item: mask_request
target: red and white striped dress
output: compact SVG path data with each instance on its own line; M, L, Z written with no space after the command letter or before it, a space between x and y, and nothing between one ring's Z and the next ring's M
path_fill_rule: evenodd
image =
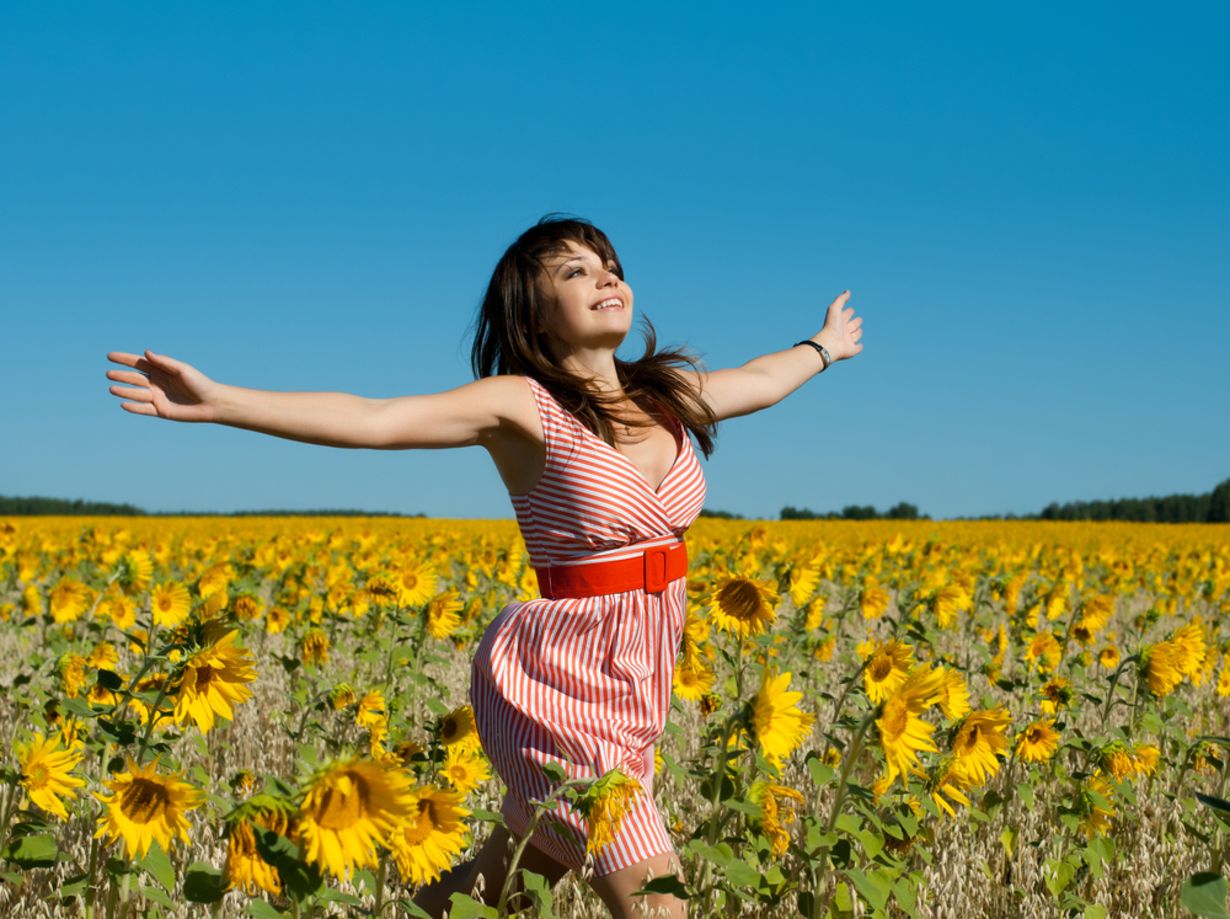
M664 730L672 691L672 677L686 613L686 578L680 577L658 594L639 590L575 599L537 599L507 604L485 632L473 664L471 700L481 744L508 789L501 811L511 832L523 836L534 809L533 801L546 798L554 785L541 766L554 761L571 777L598 777L616 766L639 779L644 789L624 819L614 841L594 857L594 874L602 876L674 848L653 799L654 744ZM686 430L676 419L677 458L656 490L629 459L582 425L537 381L526 376L541 416L546 448L545 473L531 492L510 497L534 567L582 564L628 557L649 547L677 542L699 514L705 498L705 477ZM562 802L550 817L542 818L530 842L564 865L579 871L585 860L586 822L574 808ZM558 819L576 832L556 825Z

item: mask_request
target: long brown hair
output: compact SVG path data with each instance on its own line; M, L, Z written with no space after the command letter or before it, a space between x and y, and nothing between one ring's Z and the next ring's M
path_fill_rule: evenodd
M471 367L476 378L506 374L528 375L543 384L562 405L595 434L614 447L614 415L612 410L623 398L599 393L562 369L549 353L543 320L548 304L539 284L547 258L567 251L567 241L593 250L605 264L613 261L615 274L624 278L622 266L608 236L585 219L548 213L510 245L497 264L480 307L471 352ZM717 419L676 368L685 365L700 371L700 360L683 349L657 349L656 331L646 316L640 312L645 353L635 361L614 360L617 374L625 395L638 405L653 404L678 419L695 438L706 459L713 451ZM631 426L650 427L654 421L634 421Z

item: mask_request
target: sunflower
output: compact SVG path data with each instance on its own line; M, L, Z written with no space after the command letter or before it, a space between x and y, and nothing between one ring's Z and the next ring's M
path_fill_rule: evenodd
M356 703L357 699L357 695L355 689L349 684L344 682L340 682L333 687L330 693L329 699L332 707L335 711L340 711Z
M1118 650L1113 644L1102 647L1097 658L1100 666L1108 670L1116 668L1119 664L1120 660L1120 655Z
M251 697L252 692L245 684L253 681L257 677L252 658L244 648L233 645L239 630L232 630L210 645L199 650L187 660L180 678L175 703L174 716L177 724L184 724L191 717L203 734L214 728L215 716L230 720L234 717L231 706Z
M41 733L36 733L29 743L14 745L21 774L20 781L31 801L40 808L65 820L69 818L62 799L70 799L76 796L75 788L83 787L84 780L70 774L82 759L82 754L77 747L70 744L67 750L60 747L60 738L55 737L48 739Z
M276 634L284 631L290 621L290 614L283 606L272 606L267 611L265 615L265 629L268 634Z
M813 594L819 582L820 572L818 566L797 564L791 568L789 593L795 609L802 609Z
M413 816L415 800L410 789L411 779L399 768L363 760L353 760L330 767L319 774L306 793L299 812L298 833L304 845L304 858L340 879L345 878L353 868L375 868L378 862L376 848L395 828Z
M1039 719L1031 724L1018 734L1016 744L1017 755L1024 761L1038 763L1044 762L1052 756L1059 744L1059 735L1054 729L1055 719Z
M435 596L427 605L427 631L434 638L441 640L446 640L456 631L460 624L459 612L463 609L463 605L460 601L458 592L454 590L449 590Z
M86 586L71 578L62 577L50 592L50 612L54 621L59 624L75 621L88 609L92 601L90 590Z
M891 599L890 594L878 585L875 580L869 578L861 591L859 603L861 612L864 618L868 620L880 618L887 609Z
M1011 722L1011 716L1004 708L976 710L967 715L953 737L951 745L954 760L951 767L952 772L964 778L968 787L980 785L997 772L1000 764L998 754L1006 750L1008 746L1006 731Z
M1110 828L1110 818L1115 815L1113 800L1113 790L1108 782L1099 774L1090 776L1078 795L1077 808L1083 819L1080 827L1088 839L1104 833Z
M755 700L752 719L753 729L765 758L778 769L783 762L803 741L810 731L815 717L799 709L795 704L803 698L803 692L787 691L792 674L788 672L776 676L766 668L759 694Z
M264 830L271 830L281 835L287 835L289 831L289 822L286 814L276 808L256 810L250 819L239 819L229 826L227 834L227 854L224 872L226 889L241 889L250 896L260 889L274 895L280 894L282 890L281 879L276 869L261 857L256 845L254 825Z
M936 805L951 817L956 817L952 802L969 807L970 801L964 792L969 789L968 778L965 774L953 768L952 758L944 762L927 784L927 789Z
M878 703L884 700L903 683L913 663L913 650L907 645L894 639L875 646L867 661L863 674L865 691L871 702Z
M468 704L459 707L441 720L439 731L439 740L447 746L466 745L477 749L480 745L472 709Z
M1216 689L1217 694L1222 697L1230 696L1230 651L1223 656Z
M805 799L800 792L792 788L762 781L755 781L752 786L749 795L753 803L761 806L762 814L759 824L761 830L768 839L773 853L780 858L786 854L790 839L790 834L786 826L797 822L797 805L801 805Z
M417 606L428 602L436 591L437 583L437 574L435 568L427 564L410 561L393 576L392 580L399 606L404 607Z
M961 585L948 585L935 592L931 599L932 606L940 628L949 628L955 621L957 616L961 611L968 610L972 604L972 599Z
M382 719L386 718L387 712L387 704L383 694L379 689L373 689L366 693L358 703L355 719L355 723L360 726L370 728Z
M464 849L467 831L463 819L471 812L460 804L462 795L459 791L448 791L429 786L423 786L410 792L410 813L389 835L387 843L392 853L401 878L417 885L425 884L438 879Z
M946 667L937 667L936 672L940 674L942 680L941 687L941 692L938 704L945 717L954 722L959 720L969 713L970 709L968 687L960 673L954 669Z
M887 766L885 778L889 788L898 776L904 777L918 772L917 752L923 750L939 752L931 737L936 727L919 717L922 711L938 702L942 692L943 676L925 665L913 669L896 692L883 703L880 717L876 721Z
M685 654L683 661L675 669L673 679L674 691L679 697L689 701L697 701L707 692L711 691L715 678L714 672L696 654Z
M116 670L118 663L118 653L113 645L107 642L99 642L91 651L87 659L88 666L98 669Z
M613 841L623 818L642 789L640 781L616 769L608 772L588 786L578 800L577 805L587 824L587 852L597 855Z
M317 665L324 665L328 660L330 643L328 634L320 629L312 629L305 633L300 643L300 658L304 666Z
M113 588L104 593L97 610L98 614L108 619L119 629L123 631L129 629L135 624L137 609L134 602L118 590Z
M87 686L86 659L80 655L74 654L65 654L59 660L58 667L65 694L73 698L77 697Z
M1041 687L1040 692L1042 698L1039 704L1040 709L1047 714L1054 714L1061 709L1067 707L1071 702L1073 694L1069 680L1055 676Z
M191 605L191 599L186 588L178 582L167 582L154 587L150 595L150 601L154 622L159 625L174 627L180 624L187 618Z
M1112 776L1116 781L1120 781L1133 775L1135 771L1135 763L1131 753L1122 742L1114 741L1104 747L1098 751L1098 760L1102 768Z
M1044 631L1036 634L1025 651L1025 659L1033 664L1041 672L1052 672L1059 666L1062 651L1058 641L1051 632Z
M116 570L118 583L126 591L130 593L141 593L148 589L153 573L154 563L148 552L142 551L135 551L124 554L118 561Z
M775 619L775 610L779 600L776 590L769 582L735 575L716 582L710 597L710 614L715 625L722 630L738 635L742 639L765 632Z
M235 618L242 621L249 621L258 619L263 611L263 603L258 596L248 593L244 593L236 597L231 606Z
M99 818L95 838L106 837L108 843L123 838L129 860L145 855L155 840L168 852L176 835L187 844L189 823L185 814L202 803L203 797L200 791L179 779L178 775L158 775L156 761L141 767L129 760L127 772L119 773L105 783L111 792L111 796L95 795L107 808L107 812Z
M465 796L491 777L489 766L480 752L462 745L455 745L447 749L445 760L441 768L441 775L453 788Z

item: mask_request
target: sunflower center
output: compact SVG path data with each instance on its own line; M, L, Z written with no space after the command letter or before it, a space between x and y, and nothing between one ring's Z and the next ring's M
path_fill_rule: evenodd
M740 579L732 581L721 589L718 595L718 602L723 611L734 618L746 621L756 618L761 606L761 596L755 585L745 580Z
M872 679L878 682L883 681L892 672L892 663L890 659L885 656L877 656L873 661L869 669Z
M27 786L32 789L36 790L42 788L48 781L50 777L50 773L45 764L41 763L34 763L28 769L26 773Z
M123 791L120 801L122 813L132 822L144 824L152 822L165 814L171 800L166 786L161 783L141 778L135 778Z
M882 735L891 739L896 739L903 735L908 723L908 710L904 702L899 699L890 699L885 705L882 717L879 722Z
M366 815L369 792L367 783L357 773L349 773L347 777L352 786L349 795L334 787L325 789L319 809L320 816L315 820L322 828L336 831L350 829Z

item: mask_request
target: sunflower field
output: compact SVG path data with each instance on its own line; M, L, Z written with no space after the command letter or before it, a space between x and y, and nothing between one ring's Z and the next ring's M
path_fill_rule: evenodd
M668 728L656 750L655 795L683 864L684 878L646 879L648 888L687 897L690 916L839 917L1226 916L1230 807L1230 526L1015 522L754 522L702 519L689 532L689 607ZM0 732L0 914L7 916L415 916L414 891L466 859L500 821L501 784L482 754L467 701L472 653L486 626L508 602L536 596L536 581L514 523L350 518L20 518L0 519ZM606 915L582 879L570 876L555 888L524 871L520 898L454 897L453 917ZM561 781L556 794L574 798L589 822L594 850L609 841L639 784L615 772L585 786Z

